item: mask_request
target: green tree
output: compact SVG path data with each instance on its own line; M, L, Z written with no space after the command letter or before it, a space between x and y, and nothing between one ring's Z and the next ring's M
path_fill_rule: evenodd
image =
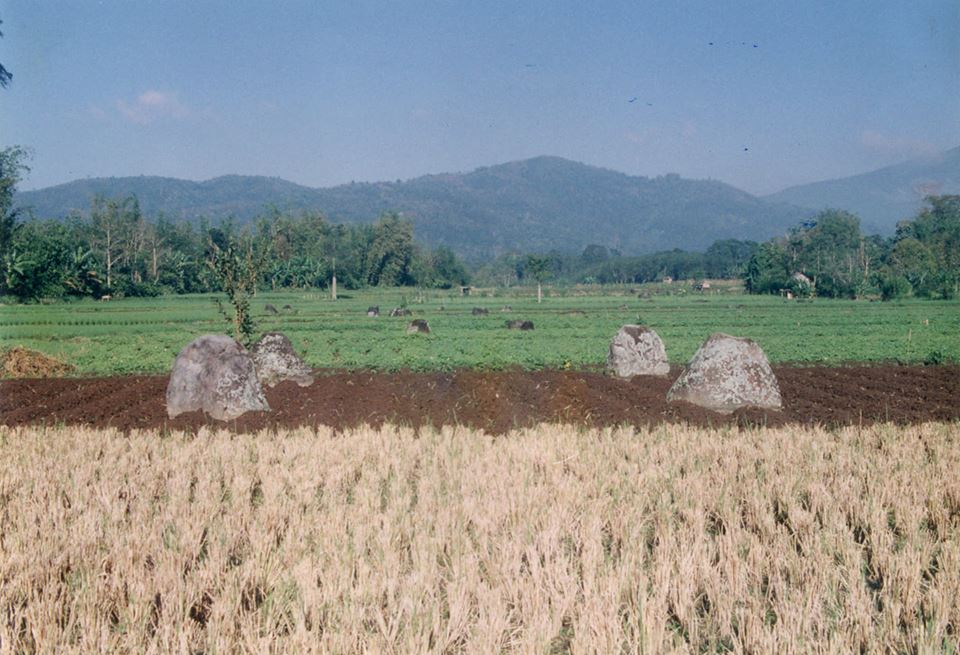
M887 258L887 264L896 273L908 279L917 295L953 297L960 293L960 195L928 196L927 201L930 206L920 211L914 221L905 221L899 224L893 245Z
M456 256L450 248L442 246L434 250L431 256L431 265L433 276L432 285L437 287L446 289L467 284L469 280L469 276L464 265Z
M15 208L13 200L16 189L23 177L30 169L25 163L29 157L29 152L21 146L11 146L0 150L0 255L6 252L10 246L18 225L19 210Z
M757 294L766 293L778 293L787 286L791 274L789 266L789 256L786 250L779 244L775 242L769 242L760 245L749 261L746 270L745 285L748 292Z
M759 245L752 241L743 241L735 239L718 240L709 246L704 254L703 261L706 277L717 279L728 279L744 277L747 265Z
M114 271L122 264L131 270L141 243L139 233L143 222L136 196L129 196L123 199L107 198L98 194L92 201L91 218L94 245L105 266L105 282L107 290L113 291L114 285ZM132 281L138 282L135 275Z
M255 327L250 310L250 302L256 291L258 282L266 269L269 252L266 248L256 253L253 240L248 234L240 237L229 237L223 247L212 239L209 244L208 266L215 276L233 309L232 315L220 308L226 319L233 325L235 338L248 347L253 342Z
M396 286L411 285L414 281L411 276L410 267L413 257L413 227L411 222L402 219L395 213L389 213L382 216L373 226L373 237L367 254L368 270L368 283L372 286Z
M63 280L75 247L75 239L66 226L58 221L29 221L18 230L12 244L4 256L4 291L13 295L22 302L46 298L58 298L66 295Z
M608 260L611 256L608 248L602 245L594 244L589 244L584 249L580 256L580 259L583 264L588 266L598 264Z
M526 260L525 265L525 274L535 279L537 283L537 300L538 304L542 302L542 283L549 277L552 272L552 261L549 256L537 255L529 255Z
M830 297L855 297L861 293L868 278L873 258L869 256L864 237L860 230L859 218L847 212L838 210L826 210L821 212L809 223L796 230L788 237L786 247L792 272L802 272L813 280L815 294Z

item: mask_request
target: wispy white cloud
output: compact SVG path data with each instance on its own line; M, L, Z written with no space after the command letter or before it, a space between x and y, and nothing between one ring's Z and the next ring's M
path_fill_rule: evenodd
M901 158L905 159L919 157L929 157L937 155L940 150L935 144L925 140L897 136L893 136L870 130L864 130L860 136L860 142L863 147L870 152L892 158Z
M176 93L156 90L147 90L131 102L121 99L117 101L116 106L122 117L129 122L140 125L147 125L163 119L181 119L189 117L192 113L189 107L180 101Z

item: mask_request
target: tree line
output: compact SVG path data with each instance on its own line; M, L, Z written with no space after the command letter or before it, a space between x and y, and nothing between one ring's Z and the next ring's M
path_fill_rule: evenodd
M369 286L415 286L446 288L468 282L466 267L448 248L425 249L414 241L412 223L394 214L384 214L375 223L349 226L330 223L318 212L292 216L276 212L259 218L243 230L230 220L214 225L202 220L199 226L162 217L150 221L143 215L134 196L122 199L95 198L89 218L75 216L64 220L33 220L16 223L0 244L0 293L25 302L41 298L100 297L106 295L149 296L167 294L224 291L222 277L217 267L218 252L255 252L258 288L326 288L336 279L342 287L351 289Z
M239 288L322 288L338 283L348 289L369 286L415 286L447 288L468 283L466 267L448 247L428 249L415 242L412 223L393 213L384 213L373 224L345 225L330 223L317 211L292 216L272 209L242 228L230 219L215 224L203 219L198 225L161 216L151 219L144 215L135 196L118 198L94 197L88 217L76 213L65 220L26 220L13 200L16 187L28 170L26 149L16 145L0 150L0 296L11 296L22 302L44 298L101 297L108 295L151 296L163 293L232 292L227 287L242 282Z
M927 205L913 219L899 222L893 237L867 236L861 231L858 217L845 211L827 210L783 236L762 244L749 259L745 276L747 290L753 293L779 293L788 291L797 296L856 298L874 295L889 299L911 296L930 298L956 298L960 292L960 195L928 196Z
M950 298L960 296L960 195L927 197L928 205L912 219L900 222L892 238L863 234L858 217L845 211L826 209L786 234L763 243L730 239L715 241L704 253L677 249L638 256L627 256L601 245L588 245L579 255L556 252L534 254L508 253L480 267L474 274L477 284L505 286L550 280L561 284L636 284L669 280L744 279L747 292L845 298L857 298L873 295L886 299L907 297Z
M504 286L549 280L560 284L637 284L667 280L725 279L743 277L749 260L759 246L757 242L732 239L715 241L704 253L677 249L637 256L625 256L616 250L597 244L588 245L580 254L562 253L558 251L535 254L508 253L478 268L473 274L477 285Z
M224 261L243 256L254 275L246 282L256 288L324 288L338 283L349 290L369 286L415 286L443 288L467 284L471 276L463 262L446 246L429 250L414 241L412 222L389 212L371 224L335 225L315 211L290 216L271 209L243 228L230 219L214 224L202 219L198 225L161 216L151 220L144 216L135 197L94 198L88 218L77 214L65 220L26 220L13 205L14 189L27 169L25 149L16 146L0 150L0 294L24 301L46 298L128 296L224 291ZM928 197L928 205L912 219L901 222L892 238L864 235L857 217L845 211L826 210L782 236L763 243L731 239L716 241L704 252L673 250L632 257L602 245L589 245L580 253L507 253L474 269L472 277L479 286L505 286L552 281L558 283L634 284L667 280L743 278L748 292L855 298L873 294L886 299L903 297L954 298L960 293L960 195Z

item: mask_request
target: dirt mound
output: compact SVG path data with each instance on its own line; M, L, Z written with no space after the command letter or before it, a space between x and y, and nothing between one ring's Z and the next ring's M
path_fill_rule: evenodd
M72 371L74 367L57 359L39 352L20 347L15 347L0 354L0 370L4 378L35 378L56 377L64 375Z
M667 402L666 393L681 371L675 369L667 376L624 379L589 371L463 371L444 373L315 371L319 383L304 389L287 380L264 392L272 411L248 413L224 425L194 411L169 420L164 402L168 376L0 380L0 423L12 426L40 423L115 427L119 429L196 429L206 424L239 432L321 425L341 430L366 424L376 426L389 423L416 427L458 425L482 429L494 434L541 423L564 423L595 427L623 425L651 426L666 423L685 423L704 427L766 425L866 425L877 422L911 423L960 420L960 366L773 367L785 403L782 412L747 407L725 415L685 402Z

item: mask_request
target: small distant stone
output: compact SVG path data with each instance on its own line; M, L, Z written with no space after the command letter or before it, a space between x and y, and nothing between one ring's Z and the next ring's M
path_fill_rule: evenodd
M693 356L684 372L676 381L667 394L667 400L682 400L723 413L729 413L741 407L753 407L776 410L782 409L782 401L778 383L766 357L759 345L749 339L735 337L720 333L715 333L709 337Z
M202 410L216 420L231 420L249 411L269 411L269 406L263 394L252 357L236 340L224 335L204 335L194 340L182 349L175 360L166 392L166 403L168 415L171 419L185 412Z
M269 304L265 304L264 309L267 313L275 315L279 314L279 312L275 306L271 304L267 303Z
M512 307L510 306L504 306L500 311L505 313L510 312L512 312Z
M411 310L404 308L394 308L390 313L390 317L400 317L411 316L412 314Z
M289 338L278 332L270 332L265 334L252 346L251 353L258 377L262 384L272 387L283 380L292 380L302 387L309 386L314 382L311 369L294 350Z
M292 313L296 313L296 309L289 304L287 304L282 307L282 310L288 312Z
M489 310L485 308L478 307L474 307L471 312L473 316L484 315L489 315Z
M423 319L415 319L409 323L406 330L407 334L429 334L431 331L427 321Z
M665 376L670 372L664 343L654 330L642 325L625 325L614 336L609 346L607 362L607 369L623 379L639 375Z
M509 329L524 330L522 331L532 330L534 329L534 325L532 321L526 320L511 320L506 322L506 327Z
M380 313L379 306L369 306L367 312L367 317L378 317Z

